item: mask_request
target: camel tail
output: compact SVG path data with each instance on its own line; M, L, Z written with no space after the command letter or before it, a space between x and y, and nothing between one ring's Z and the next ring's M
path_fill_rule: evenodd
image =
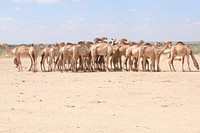
M41 59L40 63L41 65L44 58L44 51L41 55Z
M145 44L142 44L139 49L139 53L137 63L138 72L140 70L140 66L141 58L143 58L144 48Z
M16 69L19 65L19 64L16 57L14 59L14 64L16 65Z
M168 58L169 60L171 57L171 53L170 51Z
M32 52L32 56L34 63L36 61L36 57L35 52Z
M193 52L192 50L190 54L193 61L194 66L198 69L196 70L199 70L199 65L193 53Z
M19 57L20 52L19 54L18 49L18 47L16 47L16 50L14 56L15 54L14 60L14 64L16 65L16 69L19 65L19 63L17 59L17 55Z
M59 55L58 55L56 60L55 63L56 64L57 64L60 57L60 52ZM61 58L62 58L62 57L61 56Z

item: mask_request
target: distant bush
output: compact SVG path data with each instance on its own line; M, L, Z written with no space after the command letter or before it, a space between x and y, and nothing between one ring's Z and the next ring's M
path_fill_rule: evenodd
M189 47L193 50L194 54L200 54L200 44L189 44Z

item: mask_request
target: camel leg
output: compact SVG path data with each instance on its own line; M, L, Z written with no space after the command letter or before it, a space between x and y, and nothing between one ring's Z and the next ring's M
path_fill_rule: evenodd
M19 57L18 61L19 65L18 66L18 70L20 73L20 70L23 71L21 61Z
M32 70L33 62L33 61L30 55L29 54L29 58L31 59L31 65L28 71L31 71Z
M159 65L160 61L160 56L158 56L157 61L157 72L160 72L161 70Z
M153 61L152 61L152 58L150 59L150 70L152 73L153 69L152 69L153 68ZM145 68L146 68L146 65L145 65ZM146 63L145 63L146 64Z
M191 71L189 61L189 53L187 56L187 62L189 71Z
M145 73L146 70L146 59L147 58L143 57L142 64L142 68Z
M128 57L125 57L122 61L122 66L123 64L122 70L125 71L127 70L127 66L126 68L127 64Z
M184 62L185 56L182 56L182 71L184 72L185 71L184 68Z
M45 71L43 69L43 63L42 58L40 62L41 71Z
M133 69L133 57L129 57L129 71L132 71Z
M44 58L43 66L45 73L46 71L45 64L45 60ZM46 59L47 61L47 65L48 63L48 59Z
M48 63L48 71L52 71L52 59L50 59Z
M152 71L155 72L155 58L152 58L152 62L151 60L152 64Z

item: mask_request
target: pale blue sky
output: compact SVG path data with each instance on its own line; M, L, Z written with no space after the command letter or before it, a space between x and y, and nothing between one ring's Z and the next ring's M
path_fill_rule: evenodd
M200 41L200 0L2 0L0 3L0 43L5 42L12 44L15 43L36 43L40 42L47 43L52 43L64 41L67 42L76 42L83 40L91 41L96 37L105 36L109 38L114 37L118 39L123 38L134 41L138 41L142 39L146 41L163 41L167 40L176 41L182 40L183 41Z

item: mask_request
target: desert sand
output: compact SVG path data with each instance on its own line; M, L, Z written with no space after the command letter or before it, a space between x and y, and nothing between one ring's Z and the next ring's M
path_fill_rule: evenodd
M162 72L85 72L87 73L80 72L76 73L68 72L41 72L33 73L28 71L30 63L29 59L22 59L22 63L24 70L23 72L18 72L13 63L13 58L0 58L0 133L76 133L200 133L200 71L197 71L191 62L192 72L181 72L181 61L174 61L177 72L170 72L168 64L168 59L162 56L161 65ZM198 62L200 62L200 57L196 55ZM184 68L188 71L187 67Z

